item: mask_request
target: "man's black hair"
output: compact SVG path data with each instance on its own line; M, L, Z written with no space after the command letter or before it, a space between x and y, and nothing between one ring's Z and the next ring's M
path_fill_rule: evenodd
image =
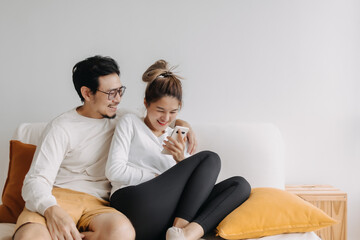
M90 57L80 62L79 62L74 66L72 71L72 75L74 86L82 102L84 102L84 99L81 93L81 87L84 86L88 87L91 91L91 92L95 94L99 86L98 77L104 76L115 73L120 76L120 71L118 65L115 60L109 57L105 57L97 55L98 56Z

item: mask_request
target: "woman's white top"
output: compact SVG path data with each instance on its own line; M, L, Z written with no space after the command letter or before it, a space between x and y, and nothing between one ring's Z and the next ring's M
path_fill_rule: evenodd
M112 194L117 190L126 186L137 185L152 179L157 175L159 175L176 164L176 162L171 155L161 154L163 142L171 133L173 129L169 127L167 127L164 134L159 137L156 136L144 122L144 119L132 114L126 114L120 118L116 126L109 152L108 159L105 172L106 176L110 181L112 186L111 193Z

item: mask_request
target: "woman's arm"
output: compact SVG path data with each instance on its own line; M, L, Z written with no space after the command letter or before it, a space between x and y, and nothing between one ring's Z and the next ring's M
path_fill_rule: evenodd
M113 185L118 187L122 185L136 185L151 179L154 178L155 174L146 170L137 168L129 165L129 155L133 137L134 137L134 125L131 115L125 115L119 119L113 137L106 166L105 173L106 176Z
M183 120L179 119L178 118L175 122L175 126L184 126L189 128L189 131L187 135L187 139L189 144L188 143L188 147L187 152L192 155L193 154L195 153L197 146L197 139L195 134L191 127L191 125L187 122Z

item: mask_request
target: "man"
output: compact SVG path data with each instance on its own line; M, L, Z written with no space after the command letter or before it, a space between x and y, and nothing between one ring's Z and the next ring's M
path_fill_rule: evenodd
M25 178L22 193L25 203L25 208L18 218L14 239L52 239L79 240L83 238L88 239L135 239L135 231L127 217L121 213L109 207L107 200L111 186L105 176L105 166L112 137L116 122L117 107L126 89L122 84L119 76L120 72L117 63L109 57L94 56L77 63L73 69L73 79L74 85L83 105L62 114L50 122L44 131L42 143L38 146L30 169ZM190 149L194 149L196 144L191 144Z

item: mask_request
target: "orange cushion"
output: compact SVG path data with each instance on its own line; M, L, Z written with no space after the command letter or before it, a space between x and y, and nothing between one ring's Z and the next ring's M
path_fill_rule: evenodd
M0 205L0 223L15 223L19 215L22 211L25 204L23 198L22 200L21 191L22 187L25 176L29 169L36 149L36 145L27 144L14 140L10 140L10 159L7 178L5 184L2 195L2 205Z

